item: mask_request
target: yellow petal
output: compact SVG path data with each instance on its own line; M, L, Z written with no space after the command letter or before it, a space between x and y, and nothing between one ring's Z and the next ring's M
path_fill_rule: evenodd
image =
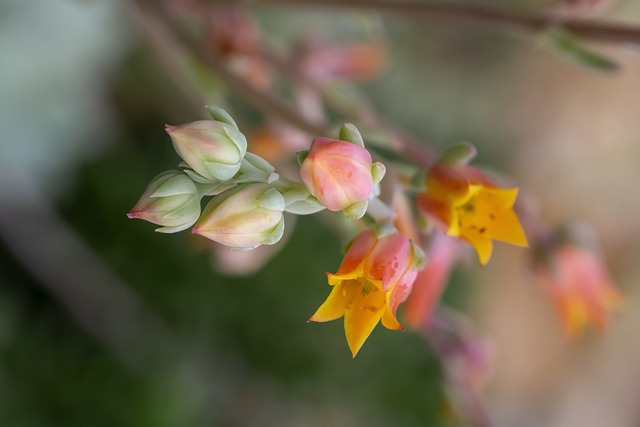
M446 234L453 237L457 237L461 235L460 221L459 216L456 209L451 209L450 220Z
M346 308L345 313L345 331L347 342L354 358L357 353L382 317L385 306L385 293L372 286L368 293L358 292L351 305Z
M387 306L383 313L382 318L382 323L385 328L392 330L402 330L404 329L398 321L395 315L391 311Z
M508 209L496 212L494 218L488 228L489 237L493 239L502 241L524 247L528 247L527 238L515 213L512 209Z
M492 254L492 244L491 239L488 238L475 232L472 232L461 235L466 240L473 246L477 253L479 258L480 263L482 266L486 265L490 258Z
M325 322L334 320L344 315L346 307L349 305L354 298L356 294L354 290L360 287L356 282L355 287L352 281L346 281L335 286L326 300L311 317L308 321L321 322Z
M506 189L500 188L491 188L483 187L480 195L478 196L485 199L493 206L499 209L504 209L511 208L514 204L516 200L518 193L519 189L517 188Z

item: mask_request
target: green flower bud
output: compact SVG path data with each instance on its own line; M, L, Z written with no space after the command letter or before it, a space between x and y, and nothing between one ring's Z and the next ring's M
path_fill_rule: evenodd
M231 179L239 170L247 149L247 142L245 136L234 127L226 123L216 121L202 120L183 125L175 126L167 125L166 130L172 140L175 150L188 166L207 179L223 181Z
M155 224L163 226L155 231L166 233L174 233L188 228L196 222L200 214L200 197L195 183L185 174L179 171L171 170L162 173L155 177L145 190L137 203L127 215L130 218L142 219Z

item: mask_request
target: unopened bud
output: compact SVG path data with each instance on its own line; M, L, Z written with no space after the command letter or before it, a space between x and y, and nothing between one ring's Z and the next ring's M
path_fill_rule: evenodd
M283 211L285 206L284 198L277 190L261 183L253 183L239 186L216 197L207 205L200 220L194 228L192 232L224 245L238 249L252 249L261 245L270 245L279 241L282 236L284 229Z
M137 203L127 215L130 218L139 218L155 224L163 226L155 231L166 233L178 232L188 228L196 222L200 214L200 198L195 183L186 175L179 171L171 170L162 173L155 177L145 190Z
M332 211L345 211L345 215L351 218L358 218L365 214L368 197L373 196L374 188L373 168L371 155L366 149L359 145L345 141L321 137L313 139L308 156L303 160L300 170L301 177L309 192L314 196L328 209ZM376 167L375 171L376 177L381 179L382 170Z
M239 170L247 149L247 142L245 136L234 127L228 124L218 121L202 120L187 124L175 126L167 125L166 129L172 140L175 149L182 159L194 170L205 178L212 180L226 181L232 178Z

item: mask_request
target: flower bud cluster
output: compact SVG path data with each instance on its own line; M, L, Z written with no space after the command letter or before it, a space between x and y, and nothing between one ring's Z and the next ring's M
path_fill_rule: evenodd
M166 130L172 140L175 151L182 158L184 170L163 172L151 182L128 216L132 218L139 218L163 226L155 231L170 233L184 230L196 224L192 232L224 245L238 249L250 249L263 245L275 244L281 237L284 229L283 211L285 207L284 196L269 184L278 179L274 167L259 157L247 152L247 141L232 118L222 108L208 107L213 120L202 120L176 126L167 125ZM213 197L201 211L201 200L208 195Z
M348 218L359 219L365 214L370 199L377 194L377 186L384 174L384 166L380 163L373 163L358 131L353 125L345 125L340 132L341 140L320 137L313 140L310 151L303 155L300 171L303 184L280 178L272 165L259 156L247 151L247 140L231 116L219 107L207 107L213 120L202 120L177 126L167 125L166 130L172 141L174 149L184 162L179 165L185 169L162 172L151 182L128 216L143 219L161 226L156 231L167 233L178 232L193 226L192 232L228 247L243 250L274 244L281 239L284 229L284 212L302 215L315 213L326 208L332 211L342 211ZM202 198L213 197L202 210Z

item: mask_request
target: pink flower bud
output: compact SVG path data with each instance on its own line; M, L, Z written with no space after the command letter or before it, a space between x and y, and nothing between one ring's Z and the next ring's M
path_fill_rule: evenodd
M370 154L365 148L350 142L321 137L313 139L309 153L302 163L300 170L301 177L308 190L328 209L332 211L341 211L359 202L366 202L373 192L374 186L374 178L372 174L372 159Z
M192 232L224 245L238 249L252 249L261 245L270 245L276 243L282 236L284 229L283 209L285 204L283 196L275 189L261 183L256 183L237 186L213 198L206 207L200 219L194 228Z
M193 225L197 220L200 214L200 198L195 184L187 175L179 171L172 170L163 172L154 178L131 211L126 215L130 218L139 218L164 227L155 230L160 232L169 233L181 231Z
M166 130L170 136L176 151L188 166L207 179L223 181L231 179L239 170L247 148L247 142L245 136L233 126L219 121L203 120L182 125L174 126L167 125Z

